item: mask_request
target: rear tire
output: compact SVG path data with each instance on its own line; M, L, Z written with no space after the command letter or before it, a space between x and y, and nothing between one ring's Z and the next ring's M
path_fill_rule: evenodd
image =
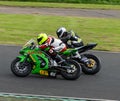
M81 65L82 67L83 74L84 73L89 75L93 75L99 72L101 68L101 65L99 60L95 55L89 54L82 54L89 59L90 59L91 62L94 62L90 64L92 65L88 66L84 64Z
M69 80L75 80L79 78L81 73L81 66L79 65L80 64L73 60L67 60L67 63L75 69L73 71L75 72L69 73L66 71L61 71L62 76L66 79Z
M31 72L32 70L32 66L29 62L25 63L25 64L21 69L20 65L21 63L19 58L17 58L14 60L13 61L11 64L11 70L13 74L19 77L24 77L28 76Z

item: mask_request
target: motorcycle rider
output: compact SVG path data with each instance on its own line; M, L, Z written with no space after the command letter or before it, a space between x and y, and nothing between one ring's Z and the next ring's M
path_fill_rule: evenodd
M50 48L47 52L51 57L51 58L57 62L59 64L65 64L65 60L59 55L58 56L57 52L64 52L67 48L65 44L59 39L56 38L52 36L48 36L48 35L44 33L40 33L39 35L38 33L37 41L40 49L44 50L48 47L50 47Z
M67 31L65 27L61 27L57 29L56 33L59 39L60 39L70 48L79 47L84 45L82 40L76 33L71 30L72 31Z
M67 47L72 48L79 47L84 45L82 40L77 34L76 36L76 32L75 34L71 29L71 31L67 31L65 27L59 27L61 28L57 29L56 33L59 39L63 41L67 46ZM81 57L79 53L77 51L75 55L74 53L74 57L78 58L82 58Z

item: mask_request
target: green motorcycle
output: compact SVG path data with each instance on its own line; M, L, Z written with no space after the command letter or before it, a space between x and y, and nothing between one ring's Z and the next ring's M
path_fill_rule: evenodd
M56 77L58 75L63 75L61 76L68 80L75 80L79 78L82 70L81 71L81 66L76 61L72 59L68 59L66 58L65 60L66 64L59 64L48 55L47 52L40 50L35 43L36 42L32 39L28 41L19 52L22 55L15 57L17 58L13 60L11 64L11 70L14 75L21 77L25 77L32 73L33 74L38 74L42 76L47 76ZM63 53L58 53L61 54L67 57L69 55L77 51L76 49L72 49L71 52L69 49L67 50ZM49 48L50 47L46 48L49 49Z

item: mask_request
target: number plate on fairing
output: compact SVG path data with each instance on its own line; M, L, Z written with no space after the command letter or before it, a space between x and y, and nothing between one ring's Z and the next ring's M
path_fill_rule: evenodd
M40 75L43 75L48 76L49 75L48 71L44 70L40 70Z

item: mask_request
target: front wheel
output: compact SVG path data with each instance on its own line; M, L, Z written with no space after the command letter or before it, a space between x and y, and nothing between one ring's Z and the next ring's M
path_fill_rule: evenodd
M31 64L27 62L23 65L22 64L21 66L22 62L21 63L19 58L17 58L14 60L13 61L11 64L11 70L14 75L21 77L25 77L29 75L31 73L32 69L32 65Z
M62 76L66 79L69 80L75 80L79 78L81 73L81 66L79 65L80 64L73 60L68 60L66 61L70 67L70 68L66 70L68 71L61 71Z
M82 64L81 67L82 65L82 70L85 74L92 75L93 75L99 72L101 68L101 65L99 60L95 55L91 54L83 54L83 57L86 57L89 61L89 63L87 64Z

